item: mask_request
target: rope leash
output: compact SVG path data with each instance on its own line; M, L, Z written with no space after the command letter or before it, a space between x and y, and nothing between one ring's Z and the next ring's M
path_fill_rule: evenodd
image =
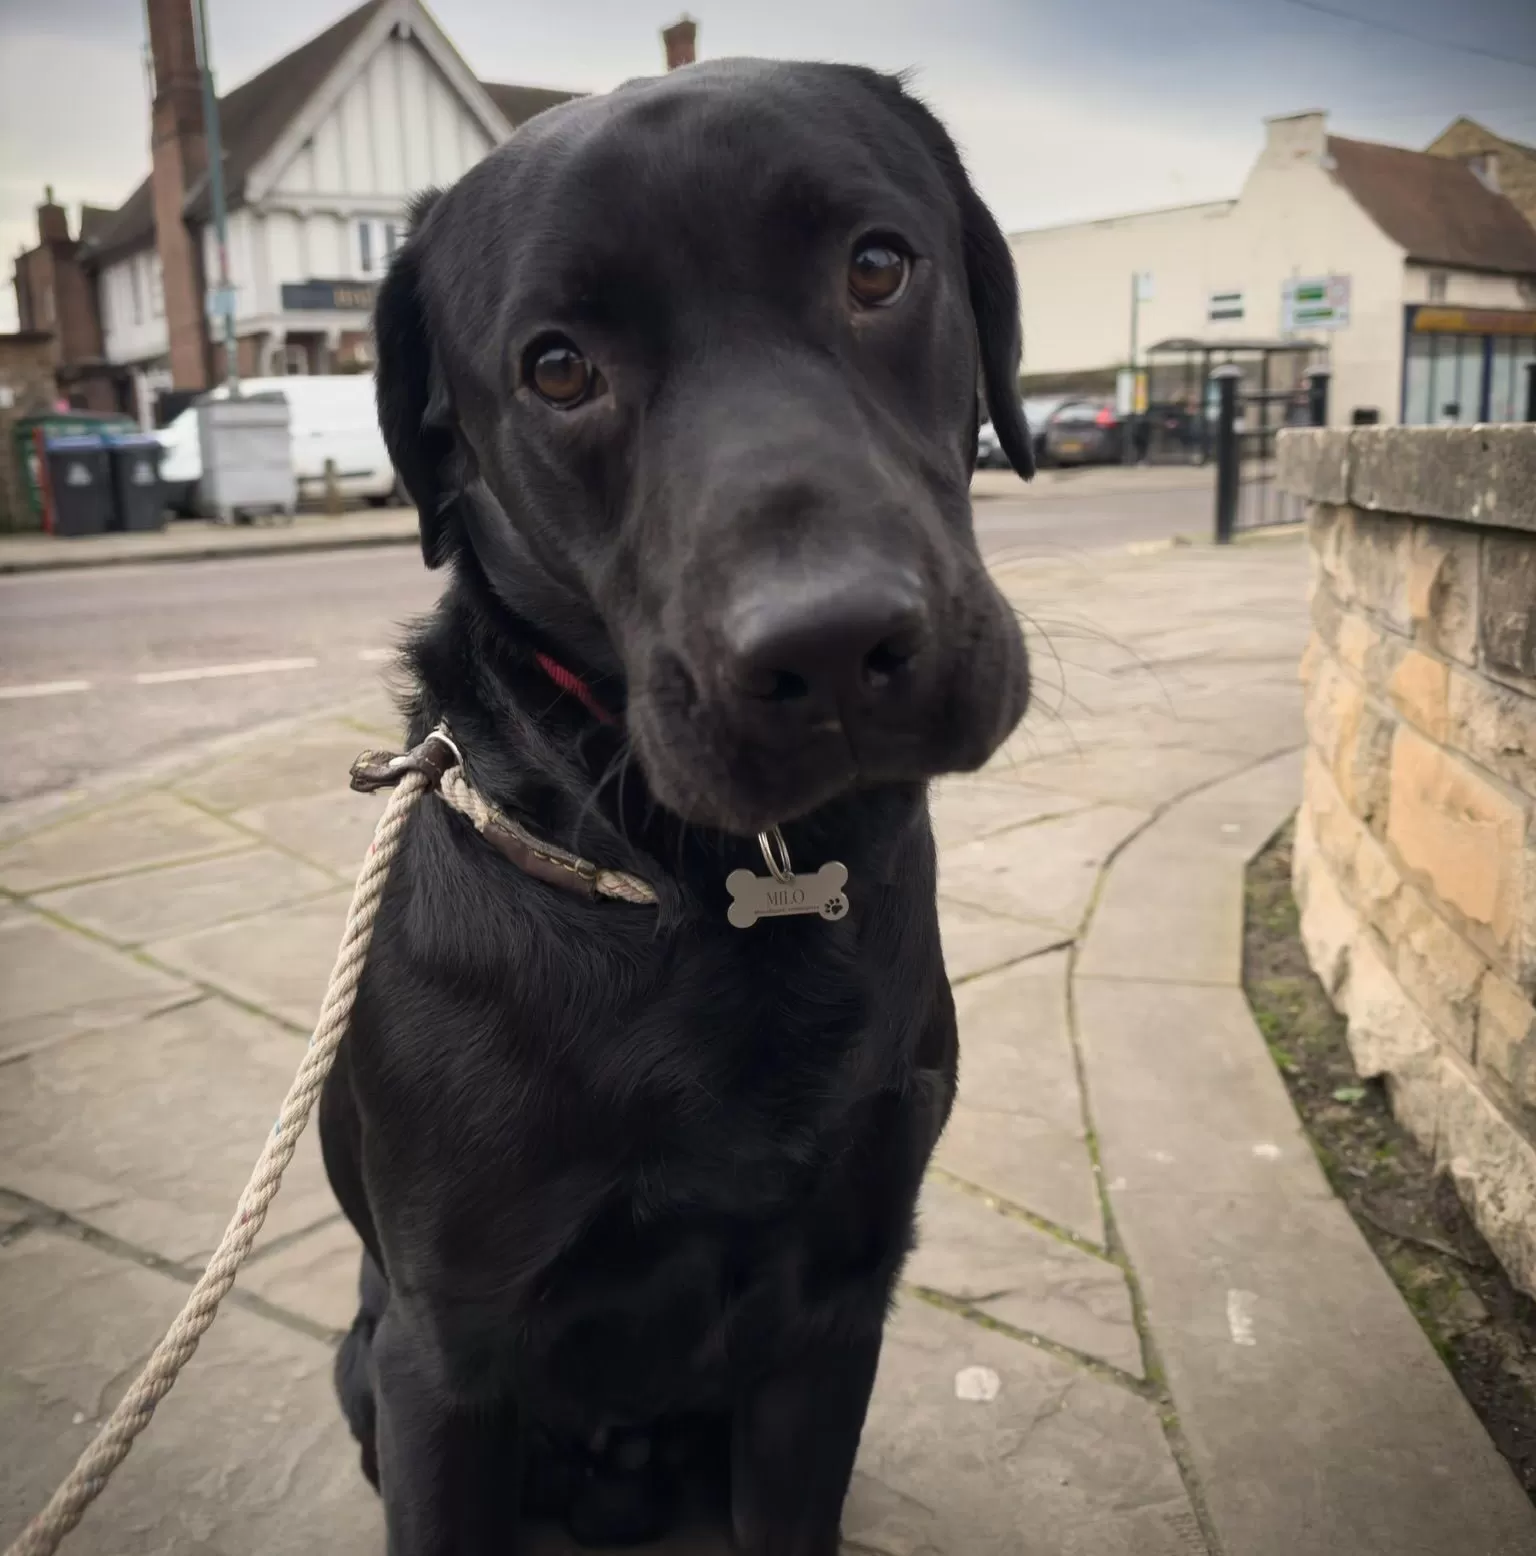
M104 1488L197 1348L255 1241L347 1030L391 864L399 850L409 815L433 781L428 773L409 771L400 779L379 822L355 887L342 940L314 1032L276 1122L219 1244L181 1310L146 1365L48 1503L7 1550L6 1556L51 1556Z

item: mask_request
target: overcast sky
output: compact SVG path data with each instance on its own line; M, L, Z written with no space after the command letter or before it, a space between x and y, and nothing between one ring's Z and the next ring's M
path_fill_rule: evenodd
M950 125L986 198L1009 230L1232 195L1258 150L1262 116L1325 107L1336 132L1421 147L1458 114L1469 114L1512 138L1536 142L1536 0L1031 0L688 0L700 22L700 56L755 55L849 60L891 69L917 68L917 88ZM10 258L35 238L32 210L47 183L76 215L80 201L116 206L148 169L148 113L140 0L0 0L0 330L16 327ZM680 14L661 0L504 0L438 0L431 10L481 78L594 91L661 68L659 28ZM226 91L345 12L343 0L208 0L217 81Z

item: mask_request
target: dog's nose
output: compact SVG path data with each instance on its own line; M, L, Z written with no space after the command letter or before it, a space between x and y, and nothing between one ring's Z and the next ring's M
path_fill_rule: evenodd
M725 681L742 695L766 702L828 709L877 696L899 686L927 641L927 613L919 581L903 572L854 578L759 586L728 609L724 619Z

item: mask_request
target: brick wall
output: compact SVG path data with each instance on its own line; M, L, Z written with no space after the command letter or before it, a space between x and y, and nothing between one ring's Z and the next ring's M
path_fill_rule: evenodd
M0 335L0 531L29 527L32 521L23 502L14 459L13 425L18 418L50 410L57 393L54 364L55 339L47 332L26 331Z
M1536 1295L1536 427L1288 432L1281 435L1281 484L1311 500L1308 525L1313 551L1312 631L1303 666L1309 746L1295 852L1295 885L1309 958L1348 1023L1350 1045L1362 1074L1385 1077L1396 1114L1451 1175L1479 1226L1518 1284Z

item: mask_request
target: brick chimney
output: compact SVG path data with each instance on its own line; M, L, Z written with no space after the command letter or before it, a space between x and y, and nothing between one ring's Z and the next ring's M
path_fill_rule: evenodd
M661 32L665 49L666 67L669 72L695 62L696 54L697 22L685 15Z
M152 110L152 190L158 252L161 264L171 372L175 389L201 389L207 386L209 351L200 245L183 217L186 193L207 173L208 155L194 37L192 0L146 0L155 92Z
M36 208L39 243L68 243L70 238L67 210L55 202L53 186L45 186L45 198L43 203Z

